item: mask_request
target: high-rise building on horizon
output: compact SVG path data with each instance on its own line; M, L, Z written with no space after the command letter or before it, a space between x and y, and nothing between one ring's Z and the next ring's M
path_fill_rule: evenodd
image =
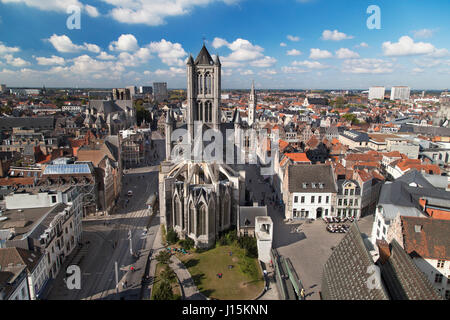
M391 90L391 95L390 100L397 100L406 101L410 99L410 88L406 86L393 86Z
M154 82L153 85L153 92L154 98L157 102L161 102L167 100L168 98L167 83L165 82Z
M375 87L370 87L369 90L368 99L371 100L377 99L384 100L385 92L385 87L381 86L373 86Z
M6 84L0 84L0 93L6 93L7 91L7 89Z
M139 89L139 94L153 94L153 90L152 86L140 86Z

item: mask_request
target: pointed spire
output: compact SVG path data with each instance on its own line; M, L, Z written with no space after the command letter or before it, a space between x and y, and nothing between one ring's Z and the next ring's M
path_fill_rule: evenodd
M192 55L191 53L188 59L187 64L188 65L193 65L194 64L194 60L192 56Z
M236 124L241 124L241 121L240 112L237 108L236 110L233 118L233 122Z
M214 63L211 56L206 48L205 44L203 44L203 46L195 61L195 64L198 65L198 64L203 65L210 65Z
M173 123L173 119L172 114L170 109L167 113L166 122L166 124L171 124Z
M218 54L216 54L215 63L215 65L221 66L221 62Z

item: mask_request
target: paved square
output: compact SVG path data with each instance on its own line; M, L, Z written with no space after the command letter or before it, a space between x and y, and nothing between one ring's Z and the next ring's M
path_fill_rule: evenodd
M272 210L270 214L274 222L274 238L273 247L277 249L281 255L290 259L297 273L305 288L307 299L317 300L320 299L319 291L321 290L321 283L323 267L332 252L332 248L338 244L345 234L333 233L329 233L326 229L326 225L324 221L320 219L311 223L304 221L300 221L293 224L288 224L284 223L280 213ZM361 232L365 233L369 235L373 222L374 216L372 215L363 218L358 222ZM293 233L291 230L300 225L300 233Z

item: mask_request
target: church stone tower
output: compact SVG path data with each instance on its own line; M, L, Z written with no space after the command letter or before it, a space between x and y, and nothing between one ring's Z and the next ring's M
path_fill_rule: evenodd
M187 76L188 80L187 89L187 93L188 105L186 119L189 135L192 142L193 140L193 126L195 121L199 121L210 127L218 130L221 120L220 104L221 98L221 64L218 56L213 60L204 44L195 61L190 55L187 64Z
M255 120L256 113L257 97L255 93L254 81L253 80L249 99L248 110L248 122L249 126L252 126L254 124Z

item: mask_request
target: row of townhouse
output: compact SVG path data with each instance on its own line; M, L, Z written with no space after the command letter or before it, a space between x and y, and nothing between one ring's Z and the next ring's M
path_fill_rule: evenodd
M50 191L31 190L24 193L13 193L5 197L6 210L2 212L2 219L0 223L0 265L2 270L15 265L23 266L27 275L28 298L33 300L41 298L49 281L57 277L65 260L81 242L82 228L81 222L83 211L81 195L78 187L72 186ZM18 297L10 296L6 299L13 299ZM17 256L22 256L22 261ZM20 297L26 299L26 295Z
M358 219L373 212L378 199L381 182L374 178L368 171L362 170L355 170L348 172L341 172L334 169L332 165L328 164L296 164L288 166L284 172L284 176L282 184L283 201L285 206L285 219L315 219L327 217L351 217Z

